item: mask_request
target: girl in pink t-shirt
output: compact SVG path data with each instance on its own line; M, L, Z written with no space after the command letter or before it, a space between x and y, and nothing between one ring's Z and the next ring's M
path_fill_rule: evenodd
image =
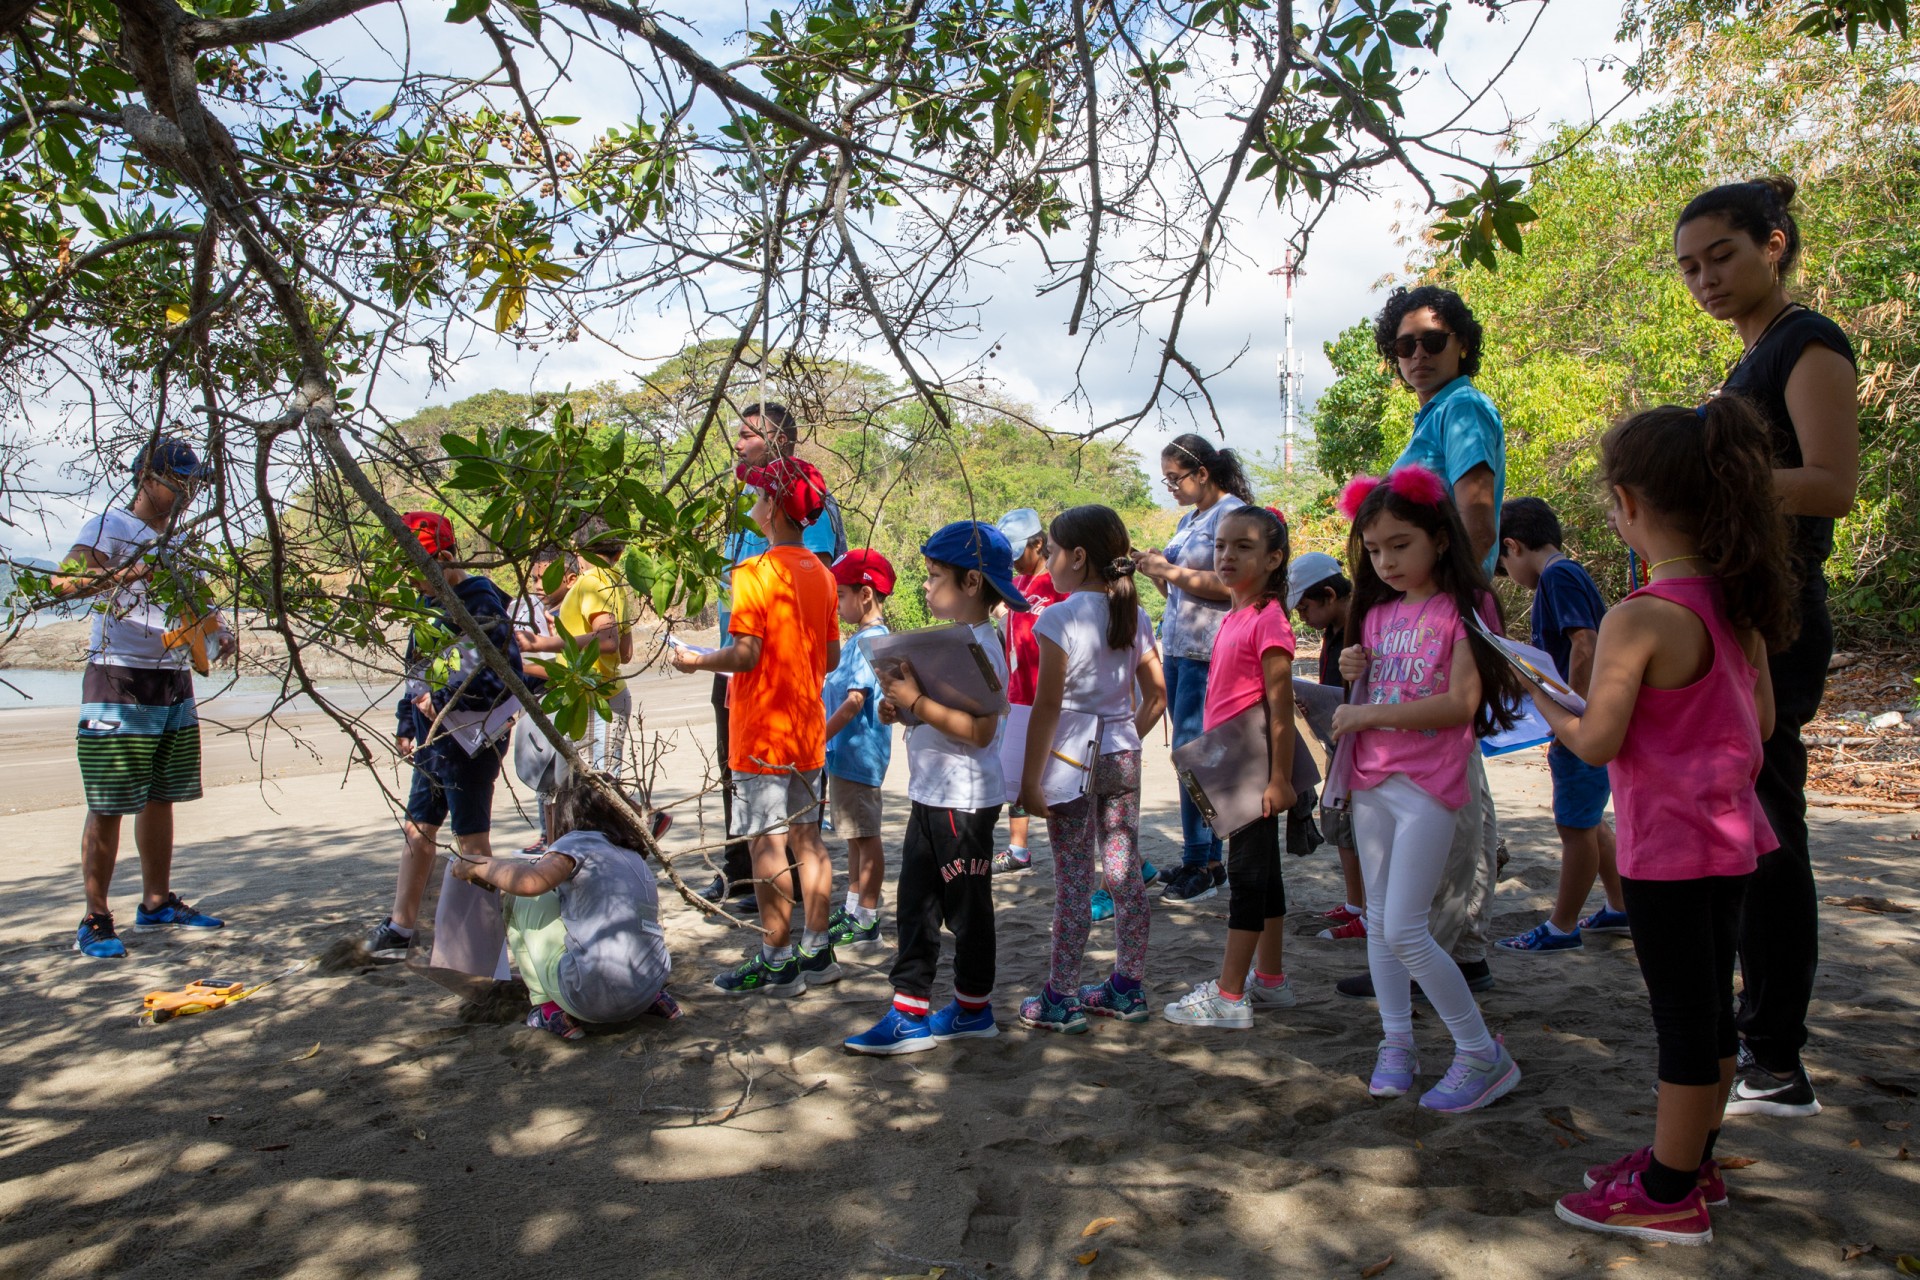
M1215 637L1203 715L1203 730L1210 730L1257 705L1265 703L1269 752L1261 819L1230 837L1228 848L1228 941L1219 979L1202 982L1186 996L1163 1007L1164 1016L1174 1024L1250 1030L1254 1008L1290 1007L1297 999L1283 972L1285 896L1281 868L1282 825L1296 798L1291 782L1295 744L1292 666L1295 644L1285 607L1289 542L1286 524L1268 510L1250 505L1236 508L1221 518L1215 532L1214 565L1230 595L1231 609Z
M1564 1196L1555 1207L1562 1220L1588 1229L1692 1245L1712 1239L1708 1205L1725 1203L1725 1189L1712 1154L1735 1073L1734 963L1743 897L1758 858L1778 845L1753 789L1775 713L1766 650L1786 648L1797 631L1786 527L1779 510L1765 429L1741 400L1720 396L1698 410L1669 406L1637 414L1612 428L1602 440L1602 471L1612 495L1611 523L1650 569L1650 582L1607 613L1599 630L1586 711L1576 717L1543 697L1535 699L1560 740L1587 763L1609 767L1617 816L1618 859L1626 911L1653 1013L1659 1060L1659 1103L1652 1145L1586 1173L1587 1192Z
M1422 467L1404 467L1381 482L1362 476L1348 485L1340 504L1353 522L1349 549L1354 585L1349 631L1360 639L1341 653L1340 670L1364 695L1335 711L1335 737L1355 736L1350 780L1353 827L1366 890L1368 960L1384 1031L1369 1087L1375 1097L1397 1097L1412 1090L1418 1070L1413 1033L1410 985L1417 980L1456 1042L1452 1066L1419 1105L1442 1112L1473 1111L1512 1091L1521 1074L1503 1045L1490 1034L1460 969L1429 933L1429 918L1455 828L1455 811L1467 801L1467 763L1480 734L1511 724L1518 683L1509 666L1484 643L1470 642L1463 618L1490 596L1489 587L1444 481Z

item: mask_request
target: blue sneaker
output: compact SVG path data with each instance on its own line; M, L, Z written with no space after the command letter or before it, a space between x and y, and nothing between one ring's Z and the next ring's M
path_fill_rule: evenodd
M1091 896L1091 919L1096 922L1111 918L1115 912L1114 904L1110 892L1103 888L1094 892Z
M893 1007L880 1021L867 1031L844 1041L844 1047L851 1052L873 1056L889 1056L930 1050L936 1047L936 1041L929 1031L929 1018L909 1016Z
M1625 911L1616 911L1603 905L1601 909L1578 922L1578 929L1583 933L1591 933L1607 935L1630 935L1628 916Z
M1451 1067L1439 1083L1420 1098L1419 1106L1430 1110L1453 1114L1482 1108L1511 1092L1521 1080L1521 1073L1500 1039L1496 1036L1496 1055L1491 1059L1481 1059L1457 1052Z
M215 929L224 927L224 921L195 910L175 893L171 893L158 908L150 910L142 904L136 910L135 932L143 932L172 927L185 927L199 929Z
M1541 954L1570 951L1583 949L1584 945L1579 928L1570 933L1560 933L1552 928L1550 922L1544 921L1532 929L1522 934L1498 940L1493 944L1498 948L1509 953L1526 954Z
M1159 879L1160 873L1150 861L1143 860L1141 870L1141 878L1144 883L1151 884Z
M1050 987L1044 985L1041 994L1024 1000L1020 1006L1019 1020L1023 1026L1072 1034L1085 1033L1090 1028L1085 1015L1076 998L1057 1001L1053 999Z
M942 1042L966 1038L992 1038L1000 1034L989 1005L975 1011L968 1011L962 1008L956 1000L931 1015L928 1024L933 1041Z
M101 959L124 958L127 954L126 948L118 937L110 913L100 912L87 915L79 925L74 946L74 950L90 958Z
M1101 984L1081 987L1079 993L1080 1006L1087 1015L1114 1019L1126 1022L1142 1022L1149 1019L1150 1011L1143 987L1137 986L1130 992L1117 991L1110 978Z

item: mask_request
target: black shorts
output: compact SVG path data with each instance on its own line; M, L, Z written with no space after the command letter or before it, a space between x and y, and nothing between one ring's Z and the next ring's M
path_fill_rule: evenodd
M1262 931L1269 920L1285 916L1286 902L1281 867L1281 815L1256 821L1230 838L1227 862L1229 885L1228 927L1235 930Z
M451 818L452 832L456 837L490 832L493 791L508 743L505 738L471 757L457 743L443 742L415 755L413 778L406 811L406 819L420 826L437 828Z

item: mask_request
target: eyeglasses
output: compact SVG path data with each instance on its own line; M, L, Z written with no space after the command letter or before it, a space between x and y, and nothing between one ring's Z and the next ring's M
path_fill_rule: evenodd
M1404 334L1397 336L1392 347L1398 359L1410 359L1414 354L1417 346L1430 355L1439 355L1454 336L1449 330L1430 330L1417 334Z
M1189 470L1175 475L1163 476L1163 484L1170 491L1177 490L1184 481L1197 473L1197 470Z

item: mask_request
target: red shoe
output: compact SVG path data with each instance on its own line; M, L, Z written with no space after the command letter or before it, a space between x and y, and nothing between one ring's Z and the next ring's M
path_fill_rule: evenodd
M1589 1168L1584 1175L1585 1186L1591 1189L1616 1180L1629 1174L1642 1173L1648 1168L1652 1158L1651 1147L1645 1147L1606 1165L1599 1165ZM1697 1185L1708 1207L1725 1207L1729 1202L1725 1184L1716 1160L1709 1158L1699 1168Z
M1351 912L1346 905L1342 904L1322 913L1322 918L1329 922L1331 926L1340 926L1363 918Z
M1671 1205L1658 1204L1647 1198L1640 1184L1640 1173L1634 1172L1585 1192L1563 1196L1555 1204L1556 1216L1569 1224L1598 1232L1616 1234L1652 1241L1684 1245L1702 1245L1712 1241L1711 1219L1700 1191L1696 1186L1681 1202Z
M1323 940L1365 940L1367 935L1364 917L1354 917L1332 928L1321 930L1316 936Z

